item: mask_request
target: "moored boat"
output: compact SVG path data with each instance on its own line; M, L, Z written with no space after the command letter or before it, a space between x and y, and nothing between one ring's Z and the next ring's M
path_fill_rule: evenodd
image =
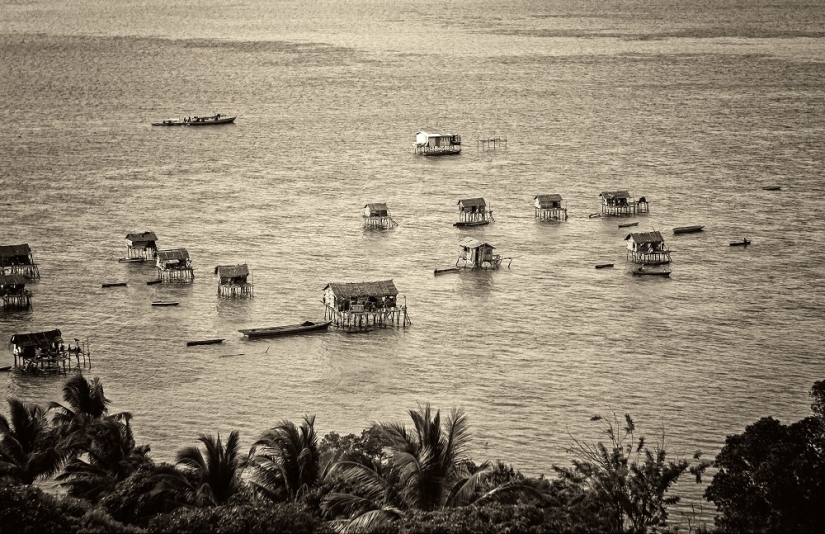
M619 224L618 225L619 228L633 227L638 225L640 223L637 221L635 222Z
M122 263L142 263L146 261L146 259L144 258L120 258L118 261Z
M673 229L673 233L676 234L694 233L703 231L704 225L694 225L693 226L677 227Z
M180 302L176 301L154 301L150 304L153 306L178 306Z
M449 268L443 268L435 269L434 271L434 275L453 273L459 272L460 269L457 267L451 267Z
M102 288L118 287L122 287L127 286L127 282L114 282L112 283L102 283Z
M649 269L646 269L642 266L633 270L632 273L635 276L658 276L669 277L672 271L668 269L657 269L653 270Z
M602 269L615 267L613 263L606 263L604 264L598 264L594 267L597 269Z
M329 327L332 321L328 321L317 323L310 321L306 321L303 323L290 325L249 329L242 329L238 331L249 338L273 337L286 335L299 334L325 330Z
M192 341L189 341L185 344L188 346L194 346L205 345L218 344L223 342L225 338L215 338L217 339L212 339Z
M198 117L200 116L186 117L181 119L175 118L166 119L160 122L153 122L151 126L203 126L229 124L234 122L237 116L228 116L220 114L217 114L212 116Z
M781 186L775 185L769 185L771 186L766 186L762 187L762 190L771 191L777 191L781 190Z
M453 223L453 227L470 227L481 226L490 224L491 221L489 220L466 221L460 221Z
M752 243L751 242L751 241L746 238L742 238L744 239L740 241L734 241L730 242L730 246L746 246Z

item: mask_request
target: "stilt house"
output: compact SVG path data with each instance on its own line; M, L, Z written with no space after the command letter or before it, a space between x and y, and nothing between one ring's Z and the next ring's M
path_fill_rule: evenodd
M625 190L618 191L610 191L599 193L602 200L601 212L603 216L631 216L640 213L649 213L649 205L644 196L634 201L629 192Z
M501 265L503 258L499 255L494 253L495 247L488 243L480 241L470 237L466 237L459 242L459 246L461 251L456 262L456 267L473 268L489 268L496 269Z
M156 242L157 238L153 231L138 233L129 233L126 237L127 243L127 259L142 259L150 261L156 259L158 250Z
M191 282L194 278L194 274L189 255L187 250L182 248L177 249L159 250L157 252L156 264L158 273L158 279L164 281L170 281Z
M250 275L247 264L241 264L239 265L225 265L215 267L215 273L219 278L218 293L220 296L237 297L252 297L252 284L247 280Z
M59 329L49 331L12 335L9 343L14 357L14 366L28 372L53 374L54 373L65 373L73 367L71 359L75 358L77 368L91 366L88 345L84 346L75 338L76 345L72 347L71 343L66 347L63 342L62 335Z
M23 244L19 245L10 245L0 246L0 273L5 274L20 274L29 279L33 279L40 278L39 270L36 263L34 262L32 252L28 244Z
M455 226L476 226L489 224L494 221L491 210L488 210L486 202L484 198L472 198L468 199L463 199L458 201L459 215L459 221L453 224Z
M562 221L567 219L567 209L563 205L563 198L558 194L542 194L534 197L535 217L541 220L555 220Z
M670 263L671 261L670 251L665 244L663 237L659 231L650 232L632 233L625 238L627 242L627 259L635 263L650 265L658 265Z
M0 296L2 297L3 309L27 309L31 307L31 292L25 289L26 278L19 274L14 274L4 275L0 274Z
M386 204L384 203L369 203L364 206L363 219L364 217L364 226L371 228L391 228L398 225L396 223L390 214Z
M392 280L355 283L329 283L324 289L325 319L333 321L335 325L349 328L371 326L383 326L394 325L405 326L411 323L407 313L406 305L401 305L397 302L398 292Z
M448 133L443 134L420 131L416 133L414 148L415 153L427 156L433 156L457 154L461 153L461 136Z

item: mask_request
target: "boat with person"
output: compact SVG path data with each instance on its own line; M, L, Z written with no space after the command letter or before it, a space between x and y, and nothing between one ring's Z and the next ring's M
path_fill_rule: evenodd
M740 241L734 241L730 242L730 246L747 246L751 244L751 241L746 238L744 238Z
M646 269L643 265L638 268L633 270L632 273L635 276L654 276L669 277L671 273L671 269Z
M326 321L318 323L310 321L305 322L298 324L279 326L237 330L249 339L256 338L275 337L279 336L308 333L318 331L325 331L333 321Z
M214 114L216 115L202 117L198 116L181 118L172 118L163 120L160 122L153 122L151 126L204 126L229 124L234 123L236 116L228 116L224 114Z
M694 233L703 231L704 225L692 225L694 226L679 227L673 228L673 234L679 234Z

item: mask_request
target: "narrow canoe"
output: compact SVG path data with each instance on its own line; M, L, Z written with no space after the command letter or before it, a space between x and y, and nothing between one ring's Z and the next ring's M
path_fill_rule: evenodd
M636 226L640 223L638 221L637 222L618 224L619 229L620 228L623 228Z
M748 245L752 242L746 238L741 241L736 241L730 242L730 246L746 246Z
M158 284L162 282L162 280L158 279L154 280L150 280L145 283L148 285L153 285Z
M114 283L103 283L101 287L103 288L116 287L120 287L127 286L127 282L118 282Z
M239 330L239 332L250 338L273 337L287 335L309 333L309 332L326 330L330 325L332 321L327 321L319 323L308 321L303 322L305 323L291 325Z
M3 366L5 367L0 367L0 372L7 372L11 370L11 366Z
M142 263L146 261L144 258L121 258L117 261L124 263Z
M459 272L460 269L457 267L450 267L452 268L448 268L436 269L434 271L434 275L438 275L442 274L453 273Z
M703 231L704 225L693 225L695 226L677 227L673 229L673 234L680 234L700 232Z
M607 263L605 264L599 264L594 267L597 269L611 268L615 266L614 265L613 263Z
M209 345L222 343L224 340L224 338L219 338L217 339L213 339L193 341L189 341L185 344L188 346Z
M640 267L641 268L633 270L632 274L635 276L658 276L669 277L672 271L668 270L646 270Z
M781 186L776 185L772 185L770 186L766 186L762 187L762 190L771 191L777 191L781 190Z
M470 227L481 226L490 224L490 221L487 220L483 221L460 221L453 224L454 227Z
M180 302L176 301L154 301L150 304L153 306L178 306Z

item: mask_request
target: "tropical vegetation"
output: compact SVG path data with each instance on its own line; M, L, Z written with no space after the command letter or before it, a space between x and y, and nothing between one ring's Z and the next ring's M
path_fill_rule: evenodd
M173 464L152 461L149 446L135 443L131 413L111 414L101 381L76 374L64 383L62 401L40 406L9 397L7 415L0 415L0 532L320 532L456 533L465 532L655 532L676 530L669 513L680 497L673 492L677 482L689 473L698 483L709 467L715 472L705 490L705 498L717 507L713 528L727 532L825 531L822 509L825 492L825 380L811 387L812 415L787 426L768 416L746 427L743 433L730 436L714 461L674 457L667 449L663 430L651 441L640 435L631 415L591 418L604 429L605 440L591 443L571 438L570 466L553 466L555 478L529 477L503 462L476 464L470 456L471 431L467 415L459 408L444 414L427 403L407 412L408 422L378 422L357 435L331 432L320 439L315 431L315 415L305 415L298 424L283 419L256 438L247 454L242 451L239 433L198 435L195 442L180 449Z

